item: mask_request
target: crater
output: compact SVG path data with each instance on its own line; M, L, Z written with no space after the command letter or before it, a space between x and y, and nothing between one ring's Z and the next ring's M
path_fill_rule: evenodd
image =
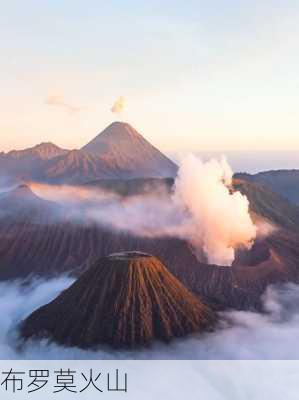
M255 241L255 242L250 250L246 249L238 249L235 254L235 259L233 265L234 266L255 266L261 263L266 261L270 258L271 254L270 252L269 245L264 241Z
M108 257L109 258L125 260L140 258L148 257L149 258L153 256L151 254L139 251L125 251L123 252L119 252L110 254Z

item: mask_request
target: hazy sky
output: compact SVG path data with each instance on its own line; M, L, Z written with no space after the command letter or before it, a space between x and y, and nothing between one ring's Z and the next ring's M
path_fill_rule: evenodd
M121 95L126 98L127 106L124 118L164 151L191 150L299 150L299 0L190 0L186 2L175 0L130 1L72 0L11 0L1 2L0 29L0 150L25 147L43 141L52 141L64 147L80 147L115 119L110 109L114 100Z

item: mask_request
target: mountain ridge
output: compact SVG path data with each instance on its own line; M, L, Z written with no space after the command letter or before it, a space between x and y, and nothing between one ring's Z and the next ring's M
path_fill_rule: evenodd
M51 142L43 142L31 147L19 150L12 150L6 153L4 152L1 153L0 156L5 157L11 157L16 159L20 159L30 157L39 157L46 160L53 158L59 155L65 154L68 150L62 148Z
M299 169L289 169L283 170L279 169L277 170L272 170L262 171L256 174L240 173L235 174L236 178L238 178L249 181L261 184L266 186L274 192L280 195L294 204L299 205Z
M161 178L176 176L177 166L168 158L151 144L129 124L121 122L114 122L107 127L93 139L80 149L68 150L62 149L50 142L40 144L30 148L18 151L14 150L0 154L0 176L14 182L19 182L23 179L49 183L57 183L80 184L99 179L127 179L143 177Z

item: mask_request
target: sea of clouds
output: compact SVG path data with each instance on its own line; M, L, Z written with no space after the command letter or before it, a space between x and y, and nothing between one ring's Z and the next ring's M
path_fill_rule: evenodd
M70 277L66 276L45 281L41 279L24 286L21 282L0 283L0 359L120 359L175 359L179 360L186 359L229 359L233 360L242 359L299 359L298 337L299 333L299 286L292 284L287 284L277 287L269 287L264 295L264 302L265 314L246 311L228 311L220 314L220 324L214 332L201 335L196 335L183 339L173 341L170 345L158 343L148 349L140 351L118 351L102 349L95 351L86 351L75 348L62 347L44 340L40 341L30 341L24 344L18 336L18 324L34 310L52 300L63 290L70 286L73 281Z

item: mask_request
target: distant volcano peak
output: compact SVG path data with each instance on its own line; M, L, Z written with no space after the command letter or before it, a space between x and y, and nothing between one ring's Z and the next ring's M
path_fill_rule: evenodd
M107 150L107 146L112 144L119 145L124 145L125 141L130 141L135 139L138 140L143 139L142 135L137 132L129 123L119 121L115 121L108 126L99 134L85 146L82 148L85 150L92 153L97 153L97 154L105 152Z
M110 130L111 128L116 129L129 129L133 131L137 132L129 123L122 121L115 121L108 125L108 127L104 130Z
M99 157L117 173L121 179L123 174L126 179L140 177L172 177L176 175L177 167L174 163L156 148L152 145L136 130L127 122L116 121L112 123L86 145L81 149Z

